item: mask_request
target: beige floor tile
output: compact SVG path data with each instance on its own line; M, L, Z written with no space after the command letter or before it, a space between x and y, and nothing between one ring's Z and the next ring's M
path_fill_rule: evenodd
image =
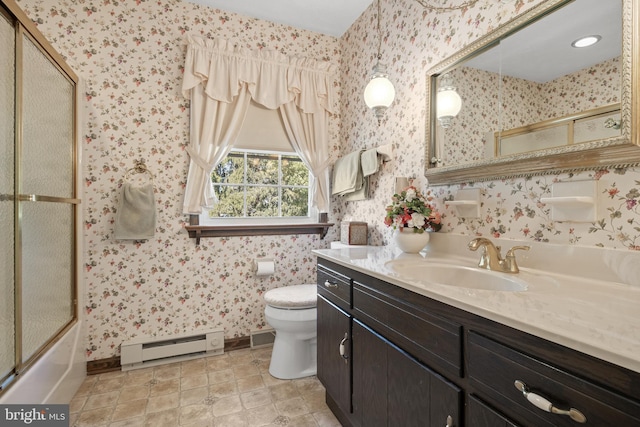
M107 426L110 427L143 427L145 422L145 420L144 416L139 416L141 417L132 418L119 421L112 422Z
M147 407L147 412L150 413L164 411L170 409L177 408L179 405L180 396L179 393L175 393L171 394L168 394L155 397L149 397Z
M208 376L203 373L197 375L185 376L181 377L180 381L180 390L186 390L206 386L208 385Z
M292 382L290 381L269 387L272 396L274 401L278 401L291 399L300 395L300 393Z
M267 388L260 389L241 394L240 396L244 409L251 409L257 407L266 405L272 403L271 394Z
M214 427L248 427L249 423L247 419L247 414L243 412L235 413L218 417L214 417Z
M113 407L107 407L105 408L93 409L81 412L78 417L78 418L73 426L80 427L98 427L107 425L111 419L111 414L113 411Z
M213 424L213 417L211 407L210 405L199 404L201 405L189 405L180 408L179 417L180 426L205 426Z
M181 391L180 396L180 406L186 406L190 405L203 403L205 399L209 396L209 387L202 387Z
M246 427L250 426L299 427L315 426L336 427L341 426L326 405L324 388L315 376L296 380L282 380L272 377L268 372L271 348L237 350L220 355L173 364L124 372L116 372L87 377L70 403L70 425L76 427L137 427L141 426L158 427Z
M157 412L152 414L148 414L145 418L145 427L175 427L179 425L179 413L178 409L173 409L165 411Z
M118 402L121 403L129 401L148 398L150 393L150 385L141 385L137 386L124 387L120 393Z
M214 398L220 398L232 395L238 394L238 389L237 385L235 381L228 381L230 382L220 383L209 386L209 395Z
M108 393L93 394L88 397L84 405L83 409L86 410L95 409L105 407L111 407L115 406L119 396L120 391L116 390Z
M197 375L201 375L207 371L207 361L203 358L192 360L181 363L181 377L185 377Z
M231 360L226 353L225 355L215 356L206 358L207 371L217 371L226 369L230 369L232 366Z
M114 412L112 416L112 421L117 421L134 418L138 417L145 414L147 403L147 399L141 399L139 400L135 400L119 403L115 408Z
M161 380L157 380L151 383L150 390L150 395L151 397L163 395L167 394L178 393L180 390L180 378L172 378L174 379Z
M262 380L262 376L258 375L242 378L237 379L238 390L242 393L245 392L262 388L265 388L264 382Z
M180 367L180 363L171 363L173 364L159 366L154 368L154 378L158 380L166 380L175 378L179 378L181 370Z
M234 395L218 399L211 405L212 413L215 417L216 416L226 415L242 411L243 410L239 395Z
M290 418L294 418L309 413L309 409L304 401L300 396L295 398L281 401L275 403L276 408L280 415L286 416Z
M209 384L215 384L235 380L235 375L234 377L233 369L223 369L225 370L214 371L207 373Z
M234 365L233 370L234 374L237 379L242 378L259 375L260 373L256 365L252 364L244 364L240 365Z
M254 427L265 426L273 423L278 416L279 416L278 412L273 404L251 409L246 411L248 424L249 426Z
M98 379L93 387L91 391L92 394L109 392L119 390L122 388L124 376L120 376L115 378L103 379Z

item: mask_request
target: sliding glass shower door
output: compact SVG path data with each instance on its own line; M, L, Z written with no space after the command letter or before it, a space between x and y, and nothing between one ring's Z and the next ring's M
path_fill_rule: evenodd
M0 393L45 352L77 319L76 226L80 202L76 194L77 155L76 150L76 94L77 78L46 41L25 19L15 4L2 0L4 7L0 8L0 130L0 229L2 233L0 240Z

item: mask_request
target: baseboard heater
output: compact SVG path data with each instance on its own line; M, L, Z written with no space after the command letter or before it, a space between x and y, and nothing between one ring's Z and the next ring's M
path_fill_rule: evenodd
M121 361L122 371L126 371L150 366L154 366L219 354L224 354L224 330L213 330L199 333L154 338L144 337L137 339L126 341L121 344Z

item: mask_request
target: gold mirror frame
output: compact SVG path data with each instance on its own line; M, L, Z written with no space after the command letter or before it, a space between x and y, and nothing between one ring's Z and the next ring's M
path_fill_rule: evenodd
M435 153L435 133L437 122L435 111L436 78L482 52L541 16L546 15L571 2L571 0L546 0L463 49L430 69L427 74L426 141L425 175L432 185L441 185L463 183L566 172L574 172L604 168L618 168L631 167L640 165L640 142L638 128L640 124L640 99L639 95L640 79L640 0L622 0L622 26L621 117L622 125L620 137L555 148L450 166L436 167L431 161Z

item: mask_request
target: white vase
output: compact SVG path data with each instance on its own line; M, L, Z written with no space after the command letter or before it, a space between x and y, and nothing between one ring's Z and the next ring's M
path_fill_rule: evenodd
M397 230L394 234L394 239L397 246L401 250L406 253L418 253L428 244L430 237L428 232L418 233L414 233L412 229L408 229L401 232L402 231Z

